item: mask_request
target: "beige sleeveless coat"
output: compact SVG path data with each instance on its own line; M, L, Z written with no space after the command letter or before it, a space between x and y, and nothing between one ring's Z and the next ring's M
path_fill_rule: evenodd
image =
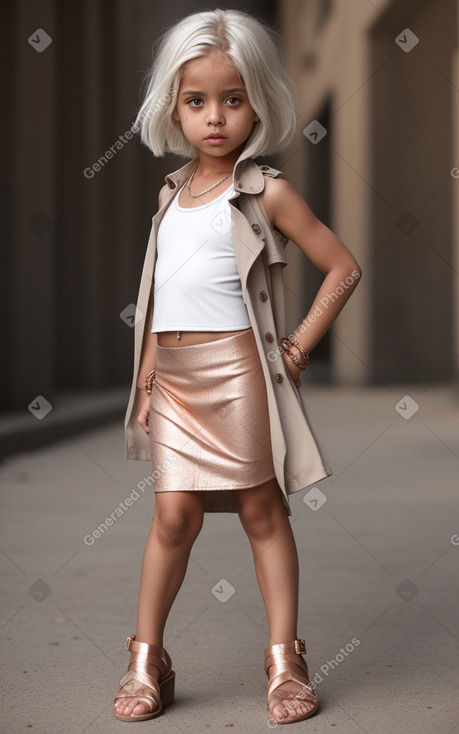
M231 212L234 249L245 302L259 352L267 389L273 460L276 475L287 511L292 515L287 495L305 488L331 474L332 470L320 438L298 390L293 383L276 348L281 338L286 335L283 278L282 269L286 265L285 246L289 240L271 227L262 202L265 176L278 177L280 172L267 166L260 166L242 154L235 165L233 179L236 194L229 200ZM139 409L138 400L144 393L136 389L144 336L151 330L153 309L154 275L157 231L163 215L174 197L190 175L196 162L192 161L165 178L169 191L161 208L153 218L138 295L134 342L134 365L132 385L125 419L126 459L151 460L150 438L135 420ZM236 511L235 500L229 511Z

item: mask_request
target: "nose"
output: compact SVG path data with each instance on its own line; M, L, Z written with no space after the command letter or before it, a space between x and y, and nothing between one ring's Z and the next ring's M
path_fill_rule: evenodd
M214 125L220 125L224 123L224 118L223 111L219 104L214 104L209 107L208 114L208 123Z

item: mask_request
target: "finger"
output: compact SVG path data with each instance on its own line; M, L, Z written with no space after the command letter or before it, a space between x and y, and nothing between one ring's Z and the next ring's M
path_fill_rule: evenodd
M138 414L137 420L138 424L148 433L149 432L148 419L148 412L142 412Z

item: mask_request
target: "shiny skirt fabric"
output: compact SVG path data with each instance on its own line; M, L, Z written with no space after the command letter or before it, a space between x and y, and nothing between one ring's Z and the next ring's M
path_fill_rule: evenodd
M156 375L152 387L149 431L155 492L174 491L205 491L204 511L236 511L235 490L258 486L275 476L272 456L268 409L265 382L253 332L249 329L228 337L199 345L156 348Z

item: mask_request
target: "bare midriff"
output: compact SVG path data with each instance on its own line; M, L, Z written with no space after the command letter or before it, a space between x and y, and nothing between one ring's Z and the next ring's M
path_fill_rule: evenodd
M173 347L188 346L210 342L225 338L241 333L241 331L246 331L249 329L242 329L244 330L219 332L203 332L183 331L161 332L157 333L157 345L165 347ZM178 332L180 336L178 340Z

